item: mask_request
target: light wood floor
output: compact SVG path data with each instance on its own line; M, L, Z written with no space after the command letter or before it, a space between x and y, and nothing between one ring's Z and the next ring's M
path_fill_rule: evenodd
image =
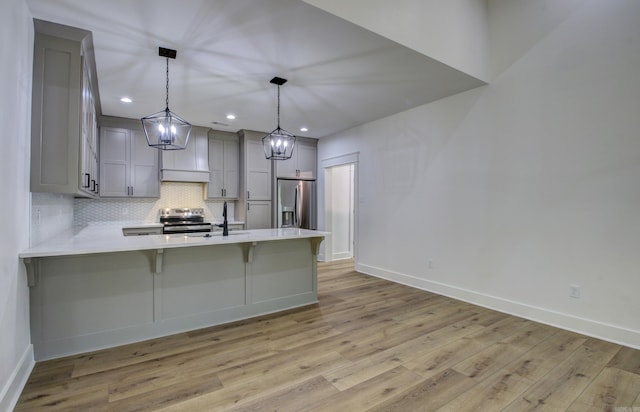
M107 411L159 410L168 411L363 411L367 410L422 411L520 411L524 410L575 411L640 411L640 351L507 315L354 272L352 262L319 264L319 304L283 313L72 357L37 363L18 404L16 411L58 410Z

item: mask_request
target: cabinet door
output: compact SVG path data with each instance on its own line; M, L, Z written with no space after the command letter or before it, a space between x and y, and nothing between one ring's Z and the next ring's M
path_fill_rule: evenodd
M246 144L247 154L247 199L252 201L255 200L271 200L271 161L265 158L262 143L261 141L248 140Z
M80 147L81 103L81 87L82 80L80 46L78 42L35 33L34 53L32 111L31 191L40 192L75 193L82 186L78 180L81 166L79 162Z
M312 179L316 177L317 157L317 152L316 148L312 146L302 145L297 145L298 175L301 178Z
M208 198L218 198L223 197L224 181L224 141L214 139L210 139L209 144L209 164L210 176L207 194Z
M144 132L131 130L130 135L131 159L130 163L131 187L130 195L136 197L159 197L159 173L158 169L159 157L159 150L148 146Z
M298 144L295 144L291 159L275 161L276 167L276 171L277 177L288 178L298 178L297 174L298 166L297 168L298 158Z
M271 227L271 201L253 201L247 203L246 223L245 221L247 230L254 229L263 229Z
M203 133L199 128L193 127L186 148L182 150L172 150L162 151L162 165L163 169L179 170L186 171L208 171L208 145L206 131Z
M110 197L124 197L128 196L130 179L128 175L129 152L128 147L128 137L129 131L125 129L111 128L102 128L100 139L100 192L101 196Z
M235 141L224 141L224 180L225 198L239 198L239 144Z
M195 170L209 172L208 149L208 142L207 129L199 128L194 128L193 135L194 140L192 143L195 150L194 158L195 160Z
M91 191L91 179L95 180L97 176L93 175L92 158L92 153L93 149L91 145L92 132L91 129L93 126L91 114L92 110L90 107L94 105L89 85L89 79L86 64L83 70L83 87L84 91L82 94L82 110L80 146L80 189L87 191Z

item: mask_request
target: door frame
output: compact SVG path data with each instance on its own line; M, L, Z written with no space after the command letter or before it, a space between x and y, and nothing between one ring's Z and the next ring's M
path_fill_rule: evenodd
M328 229L328 223L332 223L332 217L330 212L330 208L327 208L327 193L330 193L330 182L327 182L326 177L329 169L336 166L353 165L353 183L352 187L353 205L353 246L354 262L357 262L359 254L358 245L359 223L358 219L359 213L359 152L346 154L321 160L321 169L323 172L324 194L323 198L324 204L324 230ZM325 238L324 245L324 250L321 251L320 255L324 261L330 261L332 246L331 236L330 235Z

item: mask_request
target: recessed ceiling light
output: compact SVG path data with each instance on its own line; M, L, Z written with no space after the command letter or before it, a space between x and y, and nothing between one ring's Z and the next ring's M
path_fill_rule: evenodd
M226 119L231 120L235 120L236 118L237 117L233 114L227 114L226 117Z
M121 102L126 103L132 103L132 99L128 97L122 97L120 100Z
M307 132L308 130L308 128L306 127L301 127L300 130L302 132Z

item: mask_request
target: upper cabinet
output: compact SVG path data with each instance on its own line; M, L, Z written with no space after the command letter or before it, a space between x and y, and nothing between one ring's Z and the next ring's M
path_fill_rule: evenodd
M208 143L210 176L209 183L207 187L207 198L214 199L237 199L239 195L239 140L238 135L234 133L210 130Z
M166 181L201 182L209 182L208 139L208 129L203 127L193 126L191 132L187 146L184 150L163 150L161 157L161 180Z
M285 160L274 161L274 165L276 177L281 178L308 179L316 179L317 157L317 141L314 139L309 139L297 137L291 159Z
M91 33L87 31L38 20L34 20L35 24L33 82L32 97L31 173L31 192L48 192L72 194L87 197L96 197L99 190L98 177L97 123L96 118L99 111L99 97L95 72L95 63Z
M127 119L108 117L102 117L101 121L100 134L100 197L159 197L160 193L158 167L160 154L158 149L148 146L146 138L140 122L132 119Z
M245 170L246 199L251 201L254 200L271 200L271 161L265 158L263 146L261 139L265 134L243 130L244 152Z
M241 130L239 134L240 162L240 191L235 210L235 219L246 221L245 228L250 229L271 228L272 164L265 157L261 139L267 133L245 130Z

